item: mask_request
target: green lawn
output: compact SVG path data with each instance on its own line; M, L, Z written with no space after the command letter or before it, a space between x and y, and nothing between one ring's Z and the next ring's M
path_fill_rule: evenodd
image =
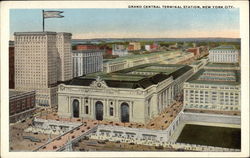
M241 145L241 129L237 128L229 128L223 127L207 126L195 125L187 124L183 129L177 141L179 143L185 143L194 144L205 145L221 147L229 148L233 148L240 149Z

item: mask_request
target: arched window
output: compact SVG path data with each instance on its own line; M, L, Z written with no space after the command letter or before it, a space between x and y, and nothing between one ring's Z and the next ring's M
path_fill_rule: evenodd
M72 107L73 105L73 117L79 117L79 101L76 99L74 99L72 105L73 103Z
M103 103L101 101L97 101L95 105L95 110L96 120L103 120Z
M121 122L129 122L129 105L128 104L124 102L124 103L121 104Z

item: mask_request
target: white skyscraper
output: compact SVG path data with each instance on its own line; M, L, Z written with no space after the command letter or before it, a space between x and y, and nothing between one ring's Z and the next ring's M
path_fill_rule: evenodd
M44 32L17 32L13 35L15 35L15 81L17 90L36 90L36 105L43 106L48 106L52 107L57 105L57 81L63 81L68 80L72 78L72 68L71 45L71 34L69 33Z
M58 75L58 81L66 81L72 79L73 77L72 68L73 70L72 63L71 38L72 34L68 33L57 33L57 40L56 45L58 52L58 59L57 63Z

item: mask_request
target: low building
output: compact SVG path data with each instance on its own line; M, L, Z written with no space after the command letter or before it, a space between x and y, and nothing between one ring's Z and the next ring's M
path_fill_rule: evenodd
M91 73L102 71L103 63L103 51L101 50L82 50L78 51L73 51L72 55L73 59L73 76L76 77L84 75Z
M58 91L58 100L59 104L58 109L58 115L62 117L77 117L96 120L105 120L127 122L133 122L144 123L148 121L156 115L160 114L164 108L172 104L176 96L182 93L183 88L183 84L193 73L192 67L183 65L152 64L151 64L146 64L106 74L107 73L98 73L92 74L82 77L76 78L66 84L60 84Z
M136 51L141 50L141 46L140 42L130 42L128 46L128 51Z
M89 50L98 49L98 46L97 46L93 44L79 44L75 46L75 50Z
M151 51L151 49L150 45L146 45L144 46L146 51Z
M115 44L113 45L112 46L112 55L124 56L128 55L128 50L126 49L124 45L119 45Z
M136 55L132 55L121 57L111 60L106 60L104 64L103 65L103 72L109 73L112 72L140 65L144 64L153 63L159 63L161 62L163 64L175 64L182 61L187 60L193 57L193 54L179 51L163 51L161 52L152 53L148 54Z
M185 51L193 53L195 57L196 56L199 56L201 53L201 48L199 47L195 47L197 48L189 48Z
M240 111L241 107L240 106L240 100L241 96L240 91L240 70L232 70L224 69L221 66L220 69L202 69L200 70L188 80L184 84L184 105L186 109L206 110L223 111Z
M233 46L221 46L214 48L210 50L209 51L209 61L215 63L238 63L239 61L240 52Z
M9 93L9 113L10 121L11 123L16 122L20 120L25 119L33 114L36 108L35 107L35 91L20 91L10 90Z
M159 46L157 43L154 43L150 45L146 45L144 46L146 51L154 51L158 50Z

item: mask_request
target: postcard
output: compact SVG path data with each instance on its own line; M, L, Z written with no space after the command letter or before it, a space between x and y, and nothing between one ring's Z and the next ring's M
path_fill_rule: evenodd
M8 2L1 2L1 142L1 156L6 157L215 157L219 156L234 157L244 157L249 155L249 48L248 1L242 1L93 1L31 1L22 1Z

